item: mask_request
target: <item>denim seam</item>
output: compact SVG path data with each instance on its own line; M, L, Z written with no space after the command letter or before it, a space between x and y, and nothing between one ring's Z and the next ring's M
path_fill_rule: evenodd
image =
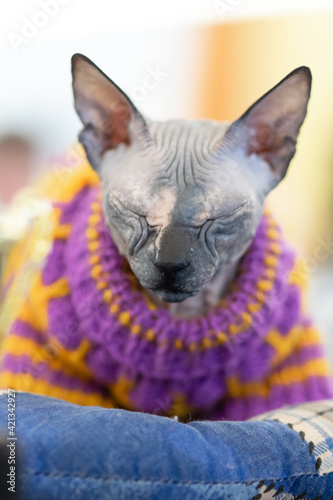
M86 479L105 481L139 482L145 482L167 484L192 485L224 485L243 484L248 485L249 483L253 483L261 481L282 481L296 479L304 477L308 478L313 477L323 478L325 476L332 475L333 471L321 474L304 474L288 476L283 478L268 478L264 479L261 477L258 479L249 479L245 481L222 481L224 482L217 481L213 482L203 481L184 481L160 479L140 478L132 478L112 477L98 476L74 474L54 472L41 472L28 469L24 471L20 471L20 475L28 475L59 478Z

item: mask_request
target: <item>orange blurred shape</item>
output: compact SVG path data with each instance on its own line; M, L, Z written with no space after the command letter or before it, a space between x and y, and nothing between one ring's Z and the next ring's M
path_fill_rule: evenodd
M332 145L333 97L332 91L333 85L333 12L326 12L296 16L280 17L221 24L203 28L203 41L205 48L204 66L197 112L200 117L222 120L235 120L257 99L295 68L304 65L309 66L313 74L313 85L308 114L300 133L297 151L286 178L270 195L270 205L285 229L293 243L303 248L310 255L314 253L319 241L333 232L333 152Z

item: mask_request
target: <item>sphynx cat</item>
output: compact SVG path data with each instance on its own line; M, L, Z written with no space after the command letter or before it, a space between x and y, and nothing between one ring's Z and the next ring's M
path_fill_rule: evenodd
M81 54L75 54L72 59L73 85L75 108L84 126L79 137L91 166L95 169L101 180L104 213L106 224L119 251L128 261L133 272L157 305L169 308L172 315L186 318L207 313L228 292L229 286L236 274L239 262L251 243L261 218L266 196L284 177L296 150L296 141L302 124L306 115L311 86L311 73L308 67L298 67L258 100L238 119L232 123L209 120L182 120L154 121L142 115L122 90L91 61Z

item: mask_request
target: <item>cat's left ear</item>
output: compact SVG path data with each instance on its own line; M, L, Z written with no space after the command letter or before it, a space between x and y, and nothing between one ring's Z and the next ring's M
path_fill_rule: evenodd
M149 137L148 127L143 117L136 108L127 95L88 58L81 54L75 54L72 58L73 92L75 108L84 126L80 134L79 139L85 150L89 161L93 168L98 170L102 155L107 151L116 148L120 145L130 146L134 142L145 144Z
M230 147L245 147L246 155L256 155L267 162L272 172L276 184L285 176L288 166L296 151L296 143L300 128L305 118L310 95L312 78L310 68L303 66L294 70L279 83L257 101L236 121L229 128L225 137L226 143Z

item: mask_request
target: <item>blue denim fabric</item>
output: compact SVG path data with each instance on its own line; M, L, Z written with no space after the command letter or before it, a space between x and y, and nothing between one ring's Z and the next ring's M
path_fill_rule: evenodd
M294 409L293 417L296 424L306 429L305 437L283 421L277 422L273 420L275 413L268 414L264 420L243 422L206 421L183 424L171 419L147 414L93 407L81 407L56 399L24 393L16 393L16 433L21 465L19 476L22 500L92 500L105 499L212 500L233 499L240 500L273 498L283 500L288 493L295 496L307 492L302 498L313 499L321 495L321 500L331 499L333 492L333 434L329 436L330 428L329 420L317 425L317 416L313 412L308 419ZM7 399L4 394L0 399L0 432L7 434ZM310 425L318 437L312 450L308 440ZM320 452L322 466L318 468ZM299 424L295 421L299 418L303 421Z

